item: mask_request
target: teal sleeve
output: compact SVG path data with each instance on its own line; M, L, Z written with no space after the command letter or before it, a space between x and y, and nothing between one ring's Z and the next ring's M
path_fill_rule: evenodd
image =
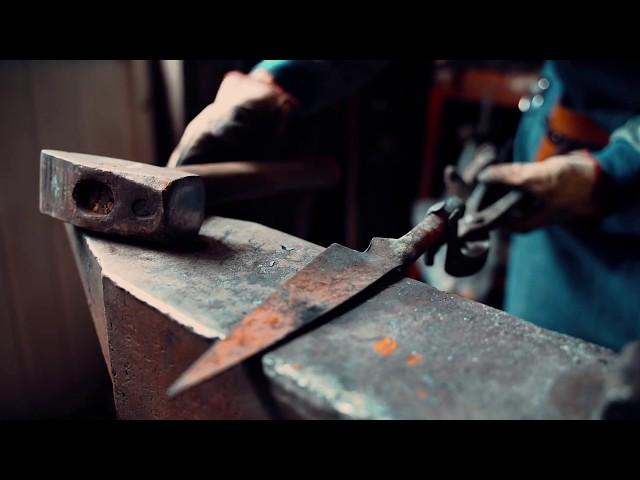
M610 143L603 149L592 154L600 164L604 173L601 191L601 197L605 207L610 213L604 224L606 230L627 233L640 234L640 117L633 117L611 134Z
M389 63L388 61L350 60L263 60L255 66L253 70L264 69L271 73L277 84L297 99L300 105L299 114L304 115L313 113L338 101L353 93Z

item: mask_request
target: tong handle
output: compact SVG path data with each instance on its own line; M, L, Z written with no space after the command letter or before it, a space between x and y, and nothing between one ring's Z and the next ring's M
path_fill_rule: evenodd
M520 190L510 190L504 195L489 206L481 210L477 211L473 209L466 215L462 219L459 225L458 237L460 240L469 239L484 238L489 231L499 226L506 217L513 213L516 208L523 207L525 203L529 204L530 195ZM476 188L485 187L483 184ZM470 201L475 199L469 198Z
M402 264L407 265L412 263L425 252L428 264L437 251L447 240L452 222L451 218L459 213L463 206L462 201L456 197L450 197L445 201L439 202L431 207L422 221L409 232L399 239L394 240L394 249L399 257Z

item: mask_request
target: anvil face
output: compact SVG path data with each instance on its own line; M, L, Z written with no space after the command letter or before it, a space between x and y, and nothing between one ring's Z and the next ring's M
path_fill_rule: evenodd
M205 220L200 235L203 244L191 253L122 242L114 242L68 228L108 364L114 371L114 401L120 419L252 419L268 417L259 388L269 387L264 395L276 401L286 418L413 419L589 419L602 392L598 378L609 373L615 353L596 345L543 329L492 308L399 276L352 308L345 309L328 322L273 349L253 365L243 364L174 398L166 398L166 389L211 342L229 335L250 310L258 306L325 250L321 247L255 223L216 216ZM260 382L246 376L258 366Z

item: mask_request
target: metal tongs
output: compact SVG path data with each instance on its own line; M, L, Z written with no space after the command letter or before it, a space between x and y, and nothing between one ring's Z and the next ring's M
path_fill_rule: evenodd
M445 271L450 275L458 277L472 275L478 272L485 264L490 250L490 232L503 225L506 220L525 215L532 203L531 196L523 191L511 190L501 196L490 205L486 206L487 200L492 198L495 191L492 187L485 184L478 184L467 201L451 219L450 234L447 241L447 251L445 261Z
M448 172L457 178L458 185L453 189L454 197L459 199L460 206L450 215L449 234L447 238L447 249L444 268L449 275L460 277L473 275L482 269L488 258L490 247L490 232L502 226L509 220L521 219L530 214L537 206L537 201L530 193L502 186L480 183L473 180L481 169L490 164L504 159L504 154L496 156L492 150L477 157L471 178L468 174L465 179L453 172ZM472 190L470 185L475 185Z

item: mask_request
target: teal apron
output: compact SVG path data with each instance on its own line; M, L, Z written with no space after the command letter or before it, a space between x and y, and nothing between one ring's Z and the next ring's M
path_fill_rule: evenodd
M511 242L505 301L505 311L543 327L588 340L617 350L628 342L640 338L640 203L630 195L620 194L616 201L617 213L608 217L600 227L577 231L555 226L535 230L529 233L514 235ZM594 97L579 94L580 85L571 85L570 80L592 76L594 87L598 85L598 70L590 71L579 65L572 71L570 62L561 66L569 72L563 78L554 62L547 62L542 74L549 80L550 86L545 93L542 105L525 113L519 128L514 147L514 161L531 161L535 156L547 128L545 119L565 90L578 93L576 98L584 100L582 104L576 100L575 105L610 131L622 125L631 117L638 114L637 106L631 102L629 110L625 110L609 99L602 99L594 105L584 104ZM640 77L623 79L640 90ZM608 86L605 78L600 79L599 88L606 90ZM634 90L622 90L621 94L628 95ZM627 208L619 207L628 203Z

